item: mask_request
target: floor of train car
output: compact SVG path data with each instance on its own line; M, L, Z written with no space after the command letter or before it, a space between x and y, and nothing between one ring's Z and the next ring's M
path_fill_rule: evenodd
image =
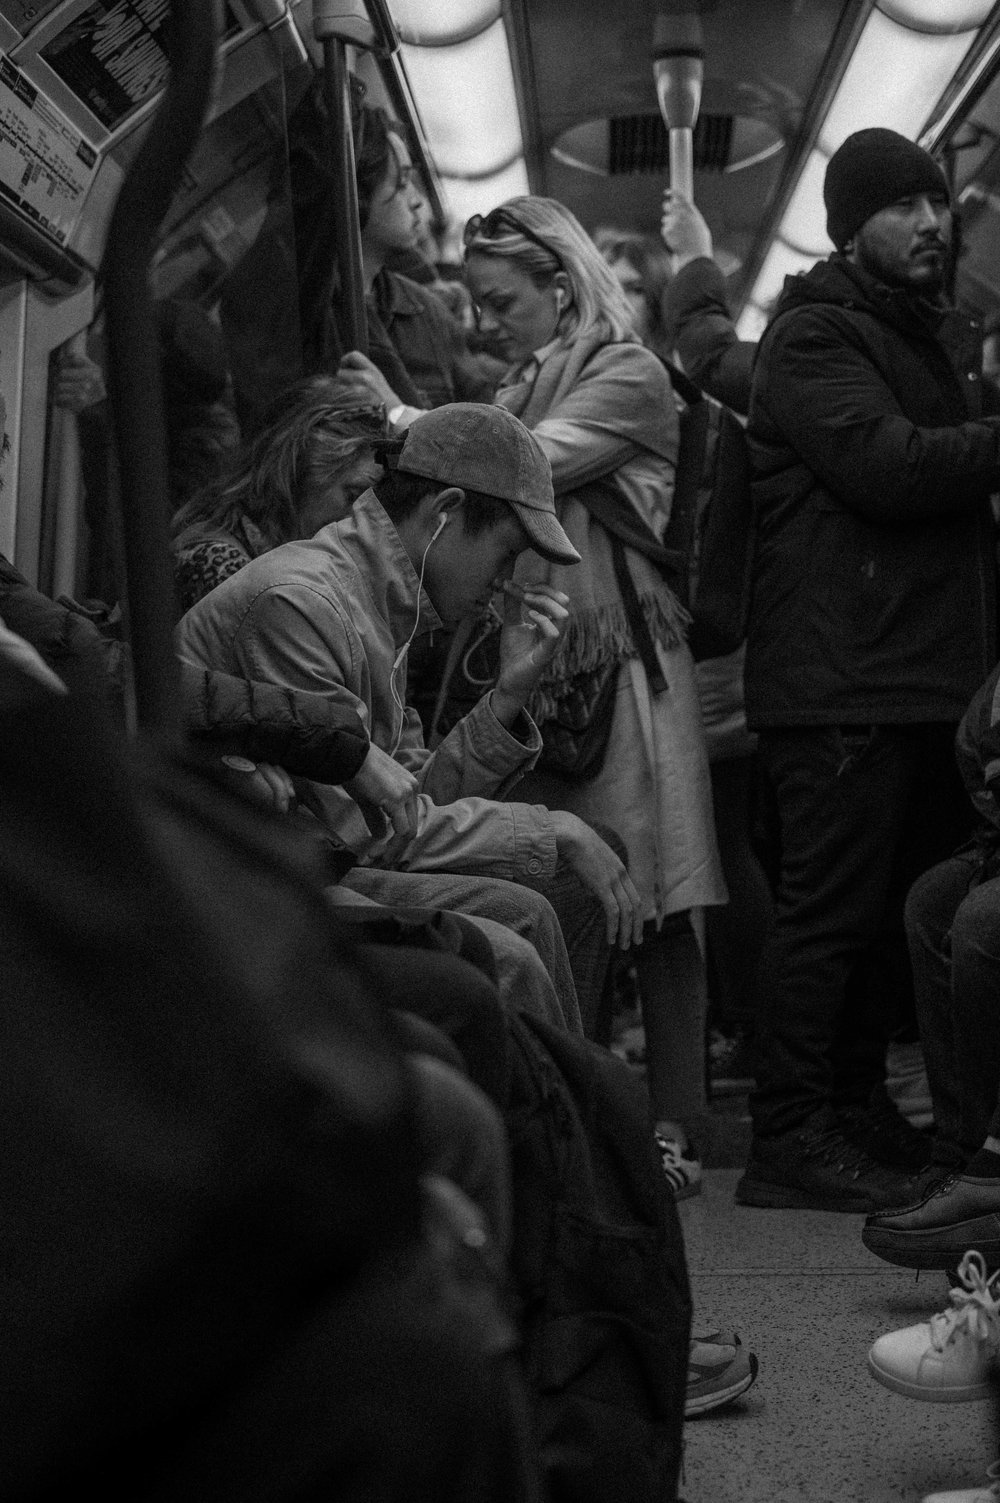
M760 1358L760 1372L754 1387L732 1406L686 1424L682 1496L690 1503L916 1503L933 1490L984 1485L984 1470L1000 1453L990 1404L931 1404L914 1402L882 1388L869 1376L865 1357L872 1341L884 1332L922 1320L949 1303L945 1275L894 1269L870 1255L860 1242L861 1217L829 1213L755 1210L734 1205L733 1194L750 1136L745 1096L715 1100L703 1154L707 1165L703 1192L680 1205L695 1305L695 1328L731 1326Z

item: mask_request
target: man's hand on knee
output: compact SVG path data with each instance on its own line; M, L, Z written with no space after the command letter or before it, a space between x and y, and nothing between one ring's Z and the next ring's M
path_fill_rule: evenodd
M607 918L607 935L609 944L617 943L622 950L642 942L643 924L641 901L623 862L598 834L580 818L564 811L550 811L558 855L569 864L583 883L600 898Z

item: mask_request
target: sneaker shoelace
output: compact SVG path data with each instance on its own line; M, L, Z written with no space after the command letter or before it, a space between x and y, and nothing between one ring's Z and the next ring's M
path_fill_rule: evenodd
M835 1166L838 1172L849 1172L857 1179L861 1174L876 1171L878 1167L874 1160L858 1145L852 1144L837 1128L829 1128L817 1134L807 1142L805 1151L807 1156Z
M958 1268L958 1276L966 1288L952 1288L950 1296L953 1307L930 1317L932 1346L939 1352L962 1331L978 1341L997 1343L1000 1338L1000 1327L996 1318L1000 1312L1000 1296L997 1285L1000 1280L1000 1271L987 1278L985 1261L977 1250L969 1250L964 1255Z

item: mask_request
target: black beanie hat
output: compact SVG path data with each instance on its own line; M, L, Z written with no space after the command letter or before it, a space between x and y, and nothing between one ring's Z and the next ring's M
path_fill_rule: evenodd
M861 130L847 137L830 159L826 171L823 188L828 235L839 250L872 215L910 194L929 193L951 196L943 171L929 153L905 137L889 129L877 127Z

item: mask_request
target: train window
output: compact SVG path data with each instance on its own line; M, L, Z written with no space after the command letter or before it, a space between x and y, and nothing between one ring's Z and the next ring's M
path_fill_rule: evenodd
M166 404L170 503L174 508L220 472L241 436L253 430L274 398L303 372L299 284L289 164L288 120L313 76L308 63L277 67L251 89L236 89L238 99L205 127L164 223L152 270ZM109 602L121 598L110 442L102 404L78 412L87 552L78 584L84 594ZM125 136L110 152L123 174L141 146L142 129ZM86 356L100 366L104 359L102 320L99 311L86 340Z
M962 300L993 322L1000 313L1000 125L1000 76L1000 71L948 141L946 152L954 177L961 218L962 253L958 264L957 293Z

